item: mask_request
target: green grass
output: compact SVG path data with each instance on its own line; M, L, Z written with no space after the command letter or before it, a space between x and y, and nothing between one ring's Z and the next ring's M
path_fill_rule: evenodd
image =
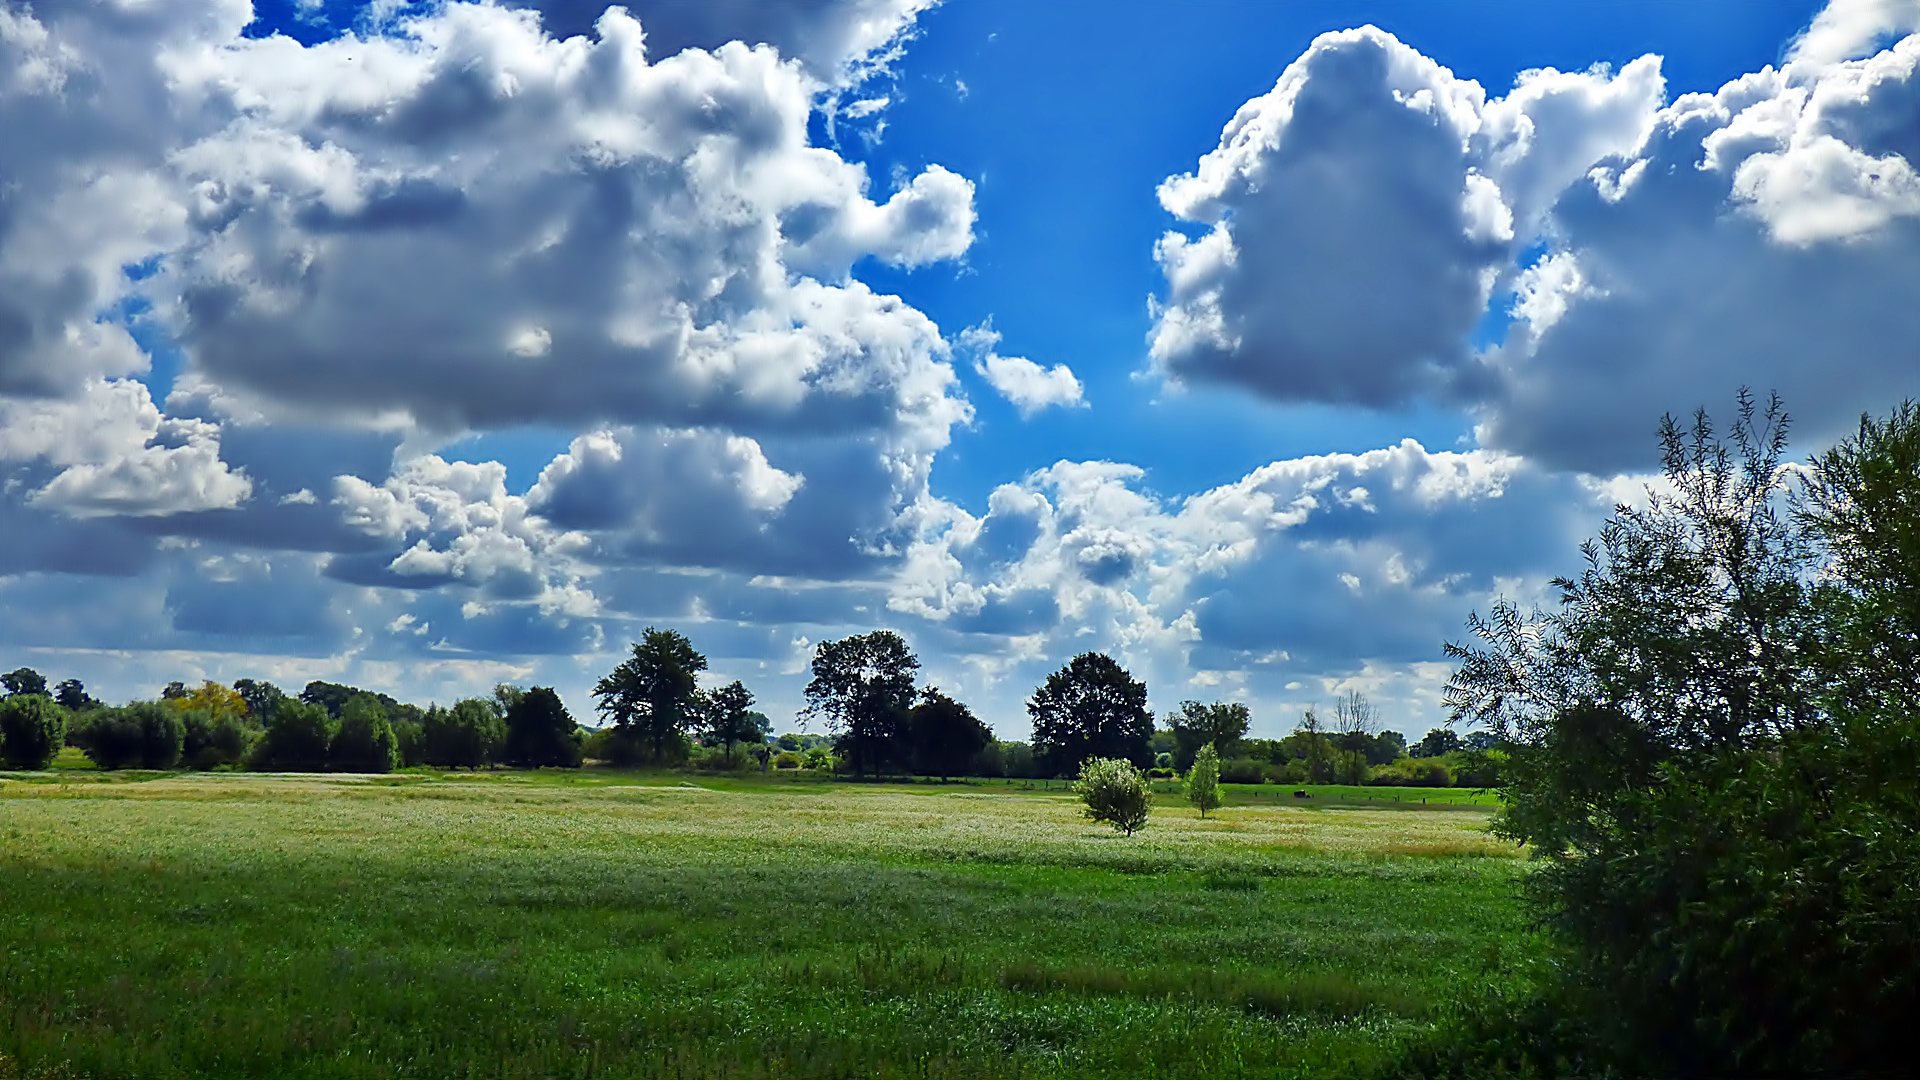
M773 1076L815 1077L1300 1076L1362 1073L1454 997L1518 984L1529 944L1512 894L1524 864L1484 831L1484 812L1251 804L1200 819L1165 799L1147 830L1129 839L1081 821L1069 797L989 785L862 785L586 771L573 773L411 774L380 778L66 773L0 778L0 1077Z

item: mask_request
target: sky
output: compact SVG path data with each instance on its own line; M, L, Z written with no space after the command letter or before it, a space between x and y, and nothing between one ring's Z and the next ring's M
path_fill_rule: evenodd
M814 644L885 626L908 638L930 683L972 704L1003 738L1025 737L1031 689L1076 653L1106 650L1146 682L1158 712L1190 699L1246 702L1256 735L1284 735L1304 710L1358 689L1410 736L1444 721L1445 644L1498 598L1542 604L1612 507L1645 491L1662 413L1729 415L1740 387L1783 396L1804 454L1920 388L1920 0L1657 2L1085 3L984 0L528 0L523 4L199 0L0 0L0 670L24 664L119 701L199 678L345 681L416 701L452 701L503 681L554 686L578 716L592 716L591 687L647 625L680 629L711 659L710 680L743 679L780 729L794 728Z

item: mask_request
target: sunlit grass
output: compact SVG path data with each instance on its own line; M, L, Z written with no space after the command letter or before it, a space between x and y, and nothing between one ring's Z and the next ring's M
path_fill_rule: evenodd
M1360 1068L1457 990L1513 979L1523 933L1510 895L1522 865L1475 812L1241 805L1202 819L1166 804L1131 840L1086 822L1060 793L578 773L348 777L224 775L0 783L0 1049L27 1070L57 1067L92 1076L682 1076L1321 1075Z

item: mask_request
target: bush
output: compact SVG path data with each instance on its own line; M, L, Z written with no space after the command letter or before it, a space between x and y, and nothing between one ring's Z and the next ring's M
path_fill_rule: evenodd
M791 750L779 752L773 759L773 768L783 770L798 770L802 764L801 755Z
M1429 759L1403 758L1388 765L1380 766L1370 771L1369 784L1390 786L1443 787L1452 786L1454 779L1452 771L1445 761L1437 758Z
M249 767L259 770L274 771L316 772L325 770L334 734L334 722L324 707L306 702L288 701L275 710L249 760Z
M64 743L69 716L68 711L43 694L16 694L0 701L0 756L10 769L39 770L47 768Z
M75 723L72 740L102 770L115 770L126 768L168 769L180 764L185 736L184 721L174 709L156 702L138 702L121 708L101 708L90 710Z
M1250 758L1235 758L1220 762L1219 771L1219 781L1227 783L1250 784L1262 784L1265 780L1268 763Z
M1131 761L1118 758L1091 758L1083 763L1075 789L1085 804L1083 815L1094 821L1106 823L1129 836L1147 823L1150 804L1150 792L1145 777Z
M362 693L353 695L342 707L339 724L330 743L328 757L329 765L336 771L363 773L384 773L392 771L400 761L396 737L385 709L376 697Z

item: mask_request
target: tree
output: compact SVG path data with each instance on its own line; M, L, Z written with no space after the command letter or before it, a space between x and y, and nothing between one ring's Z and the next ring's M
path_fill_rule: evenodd
M1129 836L1147 823L1151 798L1145 777L1133 763L1125 759L1094 757L1082 762L1075 790L1084 803L1082 814L1093 821L1106 823Z
M1335 702L1335 733L1331 740L1336 751L1335 772L1341 783L1362 784L1366 781L1369 755L1375 737L1381 729L1377 711L1365 696L1357 690L1351 689Z
M263 736L254 749L249 766L266 771L317 772L326 769L336 724L323 706L303 701L291 701L279 707L267 722Z
M1325 783L1333 778L1332 747L1325 733L1324 727L1313 708L1303 710L1302 720L1289 740L1299 744L1302 759L1306 761L1309 782L1317 784Z
M422 723L422 750L425 763L436 767L473 769L489 765L498 760L506 740L506 728L503 718L490 701L478 699L462 699L449 708L435 706L427 711Z
M329 747L329 764L336 771L363 773L384 773L392 771L399 763L397 740L385 708L377 698L368 693L356 693L342 705L338 726Z
M360 691L355 687L318 680L314 680L305 685L299 697L300 702L323 707L330 717L338 719L347 701Z
M241 714L225 713L217 716L200 710L179 710L163 706L167 712L176 714L183 725L182 762L191 768L203 770L240 765L247 760L251 748L260 729L249 724L249 718Z
M10 769L39 770L47 768L64 743L68 718L67 711L45 695L11 692L0 704L0 755Z
M583 760L582 741L577 725L553 688L535 686L518 695L505 718L507 733L502 760L516 767L534 768L552 766L577 769Z
M732 762L734 745L741 742L762 742L767 734L767 717L750 709L755 699L742 682L736 680L708 694L702 694L698 713L703 734L710 744L723 746L726 760Z
M1202 704L1196 701L1181 702L1179 711L1168 716L1168 725L1174 740L1174 768L1183 772L1190 769L1201 746L1210 745L1214 747L1218 757L1232 757L1250 727L1250 712L1245 704L1235 703Z
M1429 758L1438 757L1461 749L1463 745L1459 736L1450 728L1433 728L1420 740L1410 748L1410 754L1417 758Z
M1197 808L1204 819L1208 811L1222 805L1218 784L1220 759L1219 754L1211 742L1201 746L1197 752L1186 782L1186 796L1189 802Z
M707 659L691 646L690 640L676 631L647 627L641 641L631 644L631 656L598 682L594 690L597 712L611 720L622 736L643 738L651 747L654 761L663 760L668 741L682 736L695 716L697 673L707 668Z
M981 752L993 742L992 730L976 717L967 706L933 688L927 688L910 713L907 724L907 741L915 768L925 775L937 775L943 780L968 769Z
M1051 674L1029 700L1027 708L1033 721L1032 744L1036 756L1053 775L1071 775L1091 757L1122 757L1142 769L1151 763L1150 743L1154 722L1147 708L1147 689L1108 655L1090 652L1075 657L1063 668Z
M135 702L123 707L95 709L77 721L71 740L100 768L109 771L132 767L169 770L181 762L185 740L185 726L179 711L156 702Z
M242 678L234 682L233 689L240 697L249 716L259 723L265 724L277 709L290 698L281 689L271 682Z
M1583 550L1583 571L1556 581L1557 608L1527 613L1506 602L1468 624L1477 641L1448 647L1459 666L1446 692L1457 718L1487 724L1505 758L1501 833L1527 843L1544 865L1527 886L1561 960L1564 991L1622 1075L1894 1075L1909 1065L1905 1021L1920 1003L1920 904L1911 885L1920 850L1920 719L1900 657L1916 642L1903 616L1920 587L1920 423L1906 405L1886 422L1863 420L1861 434L1816 461L1800 519L1781 515L1786 418L1775 399L1761 413L1743 392L1729 447L1702 412L1686 432L1668 417L1660 428L1666 486L1640 507L1620 506Z
M875 771L903 756L903 729L915 697L914 680L920 663L900 636L889 629L818 643L812 665L812 676L804 691L807 704L804 715L824 717L828 731L836 736L835 752L847 760L857 775Z
M47 687L45 678L32 668L21 667L9 673L0 676L0 686L6 690L8 696L45 696Z
M101 704L86 693L82 680L70 678L60 682L55 689L54 700L71 713L77 713Z

